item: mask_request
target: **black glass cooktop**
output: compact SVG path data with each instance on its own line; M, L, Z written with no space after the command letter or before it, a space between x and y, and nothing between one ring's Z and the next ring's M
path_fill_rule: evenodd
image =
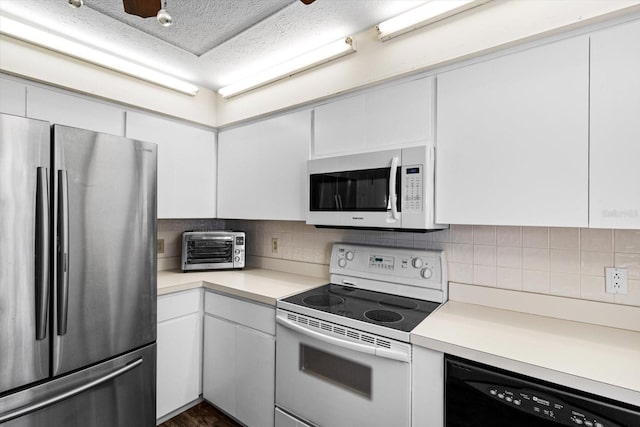
M332 284L328 284L284 299L283 301L293 304L330 313L336 315L395 329L406 332L410 332L423 320L441 304L432 302L350 287Z

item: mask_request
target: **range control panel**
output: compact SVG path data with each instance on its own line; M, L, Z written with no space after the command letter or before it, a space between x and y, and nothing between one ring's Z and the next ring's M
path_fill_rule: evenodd
M445 253L440 250L433 250L383 247L344 243L336 243L333 247L330 266L330 273L338 275L407 285L418 287L428 287L432 289L441 289L447 284L446 264Z
M574 407L552 396L546 395L534 390L511 388L500 385L475 382L468 382L466 383L488 396L514 408L563 425L572 426L595 427L623 427L618 424L602 418L580 408Z

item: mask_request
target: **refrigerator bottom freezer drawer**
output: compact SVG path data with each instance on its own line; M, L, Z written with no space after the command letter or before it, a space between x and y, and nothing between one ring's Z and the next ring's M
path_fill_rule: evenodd
M10 395L0 398L0 425L8 427L70 427L155 426L156 354L156 343L91 367Z

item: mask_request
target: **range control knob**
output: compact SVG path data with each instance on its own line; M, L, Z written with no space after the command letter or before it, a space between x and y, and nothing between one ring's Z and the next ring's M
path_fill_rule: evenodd
M338 266L342 268L344 268L346 266L347 262L344 258L340 258L338 261Z
M345 255L346 259L349 261L353 260L354 258L354 253L351 251L347 251Z
M413 258L412 261L412 266L415 268L421 268L424 264L423 260L419 258Z
M428 268L423 268L420 273L421 277L427 279L431 278L433 274L432 270Z

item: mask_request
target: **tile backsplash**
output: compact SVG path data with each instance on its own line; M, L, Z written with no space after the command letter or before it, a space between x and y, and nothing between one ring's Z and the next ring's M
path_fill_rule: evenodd
M242 230L247 233L247 255L328 265L332 243L338 241L400 247L441 249L446 252L449 270L449 280L464 283L622 304L640 306L640 230L616 230L572 228L454 225L449 229L426 233L325 229L319 229L301 222L283 221L215 220L159 220L157 237L165 239L165 253L158 256L158 270L179 268L181 232L188 229L229 229ZM628 268L629 290L627 295L605 293L604 269L607 265ZM277 251L273 250L273 239L277 239Z

